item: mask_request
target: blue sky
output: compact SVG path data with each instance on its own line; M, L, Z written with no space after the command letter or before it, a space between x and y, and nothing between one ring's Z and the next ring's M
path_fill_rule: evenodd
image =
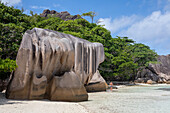
M80 14L90 11L94 11L98 14L95 18L95 20L101 21L100 25L105 25L104 27L111 31L111 33L113 37L120 36L126 36L130 38L135 40L138 43L143 43L151 47L151 49L154 49L157 53L161 55L165 55L170 54L170 0L47 0L0 0L3 2L8 2L8 5L12 5L17 8L21 8L22 6L25 10L25 14L29 14L30 10L31 10L36 13L40 14L45 9L55 10L59 12L64 11L68 11L71 15ZM92 21L88 18L85 18L90 21Z

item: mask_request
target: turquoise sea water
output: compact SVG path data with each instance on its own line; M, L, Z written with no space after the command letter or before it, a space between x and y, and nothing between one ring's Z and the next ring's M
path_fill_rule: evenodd
M152 85L148 86L131 86L119 88L118 90L111 90L113 91L108 90L107 92L91 93L89 93L89 101L84 102L80 102L80 104L90 111L96 113L170 113L170 85Z

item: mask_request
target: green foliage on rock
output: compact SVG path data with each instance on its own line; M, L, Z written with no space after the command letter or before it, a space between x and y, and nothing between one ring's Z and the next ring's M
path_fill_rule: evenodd
M0 53L1 51L0 58L0 79L7 76L16 67L15 62L16 57L23 34L27 30L36 27L40 28L53 30L73 35L77 37L85 39L92 42L99 42L104 45L105 55L105 61L98 67L103 77L108 80L112 79L115 80L133 80L138 72L145 68L150 63L156 61L157 54L147 46L143 44L139 44L132 40L126 37L120 37L112 38L110 31L109 31L102 26L98 25L94 23L90 23L84 19L78 19L65 21L59 18L53 16L46 18L40 16L31 12L32 16L27 15L23 14L21 10L6 6L2 3L0 3Z

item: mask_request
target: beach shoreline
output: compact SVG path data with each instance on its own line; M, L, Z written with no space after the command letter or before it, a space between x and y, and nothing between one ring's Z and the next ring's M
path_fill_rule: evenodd
M0 93L0 113L91 113L77 102L66 102L54 101L50 101L46 99L40 100L15 100L7 99L6 100L4 92Z
M78 102L62 102L45 100L16 100L6 99L5 96L4 92L0 94L0 113L48 113L46 112L53 113L105 113L103 112L112 113L130 113L128 112L135 113L142 113L141 109L143 109L147 112L154 113L162 113L166 111L166 110L170 110L167 106L170 104L170 101L166 101L170 99L170 85L168 84L138 84L136 85L131 86L123 85L114 85L119 88L117 89L113 89L111 92L108 88L106 92L102 92L88 93L89 97L88 101ZM158 106L164 107L161 105L164 100L165 108L159 108L158 110ZM135 109L135 106L139 106L137 107ZM155 106L153 105L151 104L155 104Z

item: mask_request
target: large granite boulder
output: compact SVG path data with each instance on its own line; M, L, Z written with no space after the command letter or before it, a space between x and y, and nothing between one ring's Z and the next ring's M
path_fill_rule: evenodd
M166 83L167 81L167 84L169 80L170 82L170 55L159 55L157 59L158 63L154 64L150 64L147 68L138 73L137 78L136 82L137 81L140 81L141 79L145 82L148 82L146 81L150 80L160 83Z
M24 35L18 52L16 61L18 66L13 74L7 88L6 97L10 99L43 99L67 101L80 101L87 100L88 96L84 85L88 85L94 76L98 76L100 78L101 76L97 69L100 63L104 61L104 49L102 44L98 43L92 43L86 40L75 37L71 35L66 34L54 31L37 28L27 31Z

